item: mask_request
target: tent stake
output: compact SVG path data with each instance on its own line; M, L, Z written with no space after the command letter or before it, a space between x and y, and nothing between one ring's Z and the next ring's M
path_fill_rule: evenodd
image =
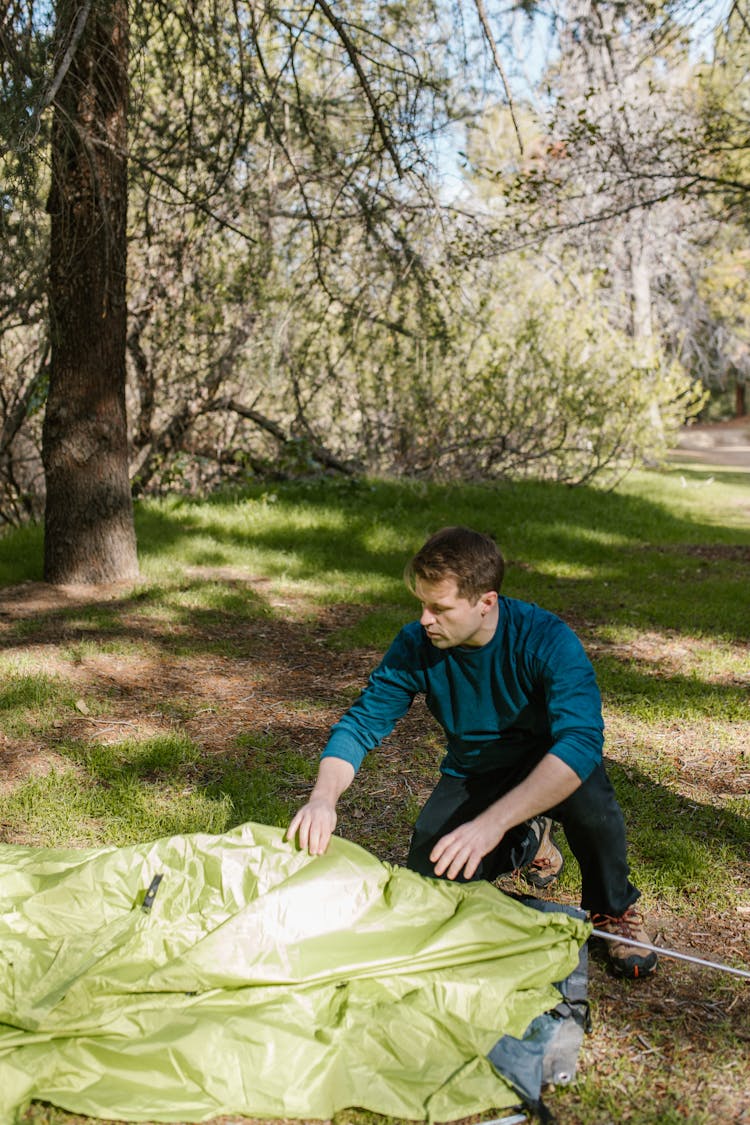
M613 942L619 943L655 952L664 956L675 958L745 978L750 980L750 972L720 963L707 960L654 945L627 938L620 935L597 929L592 929L591 935Z

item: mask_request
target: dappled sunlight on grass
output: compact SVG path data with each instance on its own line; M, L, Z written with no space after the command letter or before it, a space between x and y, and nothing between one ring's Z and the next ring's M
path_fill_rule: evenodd
M718 542L750 550L750 534L715 527L712 497L705 511L693 505L689 518L675 516L650 497L655 482L666 499L675 494L675 484L652 474L643 479L640 494L606 493L589 487L562 492L555 486L529 482L485 488L382 482L341 485L335 482L278 487L273 504L261 493L256 501L220 496L204 507L141 506L144 569L156 575L168 556L173 567L194 565L205 545L204 537L208 531L215 565L243 565L248 575L265 575L276 589L285 586L313 600L403 605L408 614L411 604L400 580L404 561L429 533L445 523L464 522L493 532L510 560L506 593L542 603L568 616L585 616L595 599L599 602L602 621L642 627L682 628L734 636L750 624L750 611L743 597L746 569L741 557L717 555L709 560L680 550L679 544ZM689 600L675 597L677 588L700 582L699 596ZM734 611L730 611L733 585L737 589ZM243 512L249 506L254 518L249 524ZM653 551L659 544L671 550Z
M634 661L624 662L614 657L598 657L595 662L597 675L604 697L612 699L614 707L629 714L634 719L645 721L656 721L664 719L698 719L712 716L723 721L750 721L747 685L742 683L709 682L692 673L686 674L674 670L668 673Z
M17 737L26 737L36 730L47 730L65 714L74 711L76 704L75 688L61 676L38 671L13 670L12 663L0 681L0 733Z
M310 777L312 764L277 737L248 731L237 743L243 754L223 763L207 760L198 744L181 733L140 740L128 738L113 743L81 742L60 743L58 753L63 764L42 777L31 778L0 798L0 811L6 832L9 828L26 843L54 846L109 844L123 845L168 835L198 832L220 833L248 820L279 825L287 822L293 803L283 797L280 779L286 773L297 786L301 777Z
M652 905L657 899L674 910L695 913L720 910L738 904L746 898L747 855L750 848L750 820L718 802L714 804L681 794L674 785L655 780L648 772L647 757L642 757L636 766L632 758L626 764L612 763L609 770L626 817L632 864L637 884ZM721 871L721 880L716 878L716 871Z
M750 521L750 474L746 471L734 471L718 467L707 469L684 466L675 466L656 472L637 471L630 474L617 489L622 496L648 496L653 505L660 508L670 521L676 517L685 522L695 522L717 530L735 527L746 530Z

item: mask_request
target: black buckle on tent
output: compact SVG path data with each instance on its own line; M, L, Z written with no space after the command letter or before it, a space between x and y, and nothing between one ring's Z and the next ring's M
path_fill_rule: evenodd
M570 999L566 997L551 1011L551 1015L559 1019L572 1018L588 1035L594 1031L589 1002L585 999Z
M141 908L143 912L149 913L150 911L160 884L163 878L163 874L156 874L153 878L144 898Z

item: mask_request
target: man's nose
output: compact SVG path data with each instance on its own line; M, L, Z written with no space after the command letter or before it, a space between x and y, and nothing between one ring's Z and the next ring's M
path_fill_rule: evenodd
M428 608L424 607L422 613L420 623L423 627L427 627L430 625L435 623L436 619L434 614L430 612Z

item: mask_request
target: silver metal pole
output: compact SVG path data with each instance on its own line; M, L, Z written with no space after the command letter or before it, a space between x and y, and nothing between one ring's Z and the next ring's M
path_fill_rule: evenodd
M526 1114L512 1114L514 1115L497 1118L482 1122L481 1125L526 1125L528 1120Z
M671 957L750 979L750 972L720 963L707 960L654 945L627 938L620 935L597 929L593 929L590 936L595 936L611 942L620 943L642 949L655 952L664 956Z

